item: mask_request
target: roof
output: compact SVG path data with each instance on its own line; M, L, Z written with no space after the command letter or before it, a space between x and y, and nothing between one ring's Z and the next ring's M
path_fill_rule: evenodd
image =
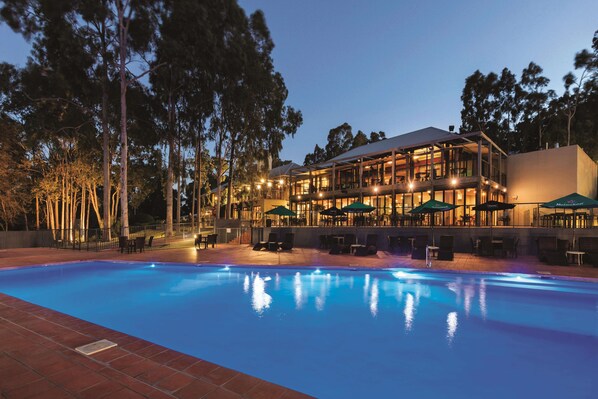
M420 144L424 144L435 141L439 141L456 137L457 134L433 127L426 128L406 133L400 135L376 142L357 147L329 160L333 161L357 158L368 154L380 152L387 150L390 151L397 148L403 148L416 147Z
M286 176L290 175L290 171L291 169L295 169L300 167L301 166L295 163L291 162L277 167L270 170L269 174L269 178L271 179L276 178L282 176Z

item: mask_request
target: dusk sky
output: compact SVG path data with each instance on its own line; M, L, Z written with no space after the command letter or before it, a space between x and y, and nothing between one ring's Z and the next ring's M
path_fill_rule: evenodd
M306 153L311 152L315 144L325 145L328 130L345 122L353 126L354 131L385 131L388 137L430 126L446 129L452 124L459 126L461 105L460 98L465 78L477 69L486 73L507 67L519 75L531 60L540 65L558 93L562 92L562 76L573 69L573 54L584 48L590 48L593 34L598 28L598 0L566 1L551 0L537 1L421 1L301 0L241 0L240 4L250 13L258 8L264 10L276 47L273 54L276 67L284 76L289 92L288 104L302 111L304 122L293 139L285 140L281 158L302 163ZM5 25L0 25L0 60L25 65L29 45Z

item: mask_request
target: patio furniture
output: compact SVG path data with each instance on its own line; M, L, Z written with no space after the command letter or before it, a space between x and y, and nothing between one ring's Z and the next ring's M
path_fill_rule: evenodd
M591 264L595 267L598 267L598 237L579 237L577 243L578 241L578 245L579 251L585 252L584 258L584 262Z
M152 235L151 237L150 235L147 245L148 248L152 248L152 247L154 236Z
M259 251L263 249L267 249L270 242L278 242L278 237L276 233L272 232L270 234L269 232L268 240L266 241L261 241L255 244L252 250Z
M400 236L399 239L399 243L400 253L403 254L407 254L411 252L412 250L412 243L409 237L404 236Z
M119 248L121 253L123 253L125 249L126 250L128 251L128 237L126 236L119 236Z
M585 255L585 252L581 251L566 251L566 255L569 260L570 257L571 261L570 263L574 263L578 265L579 266L583 264L583 255Z
M454 240L454 236L445 235L441 235L440 240L437 258L439 260L444 260L453 261L454 257L453 246Z
M327 237L326 235L319 235L319 248L322 249L329 249Z
M473 237L470 237L471 253L471 254L476 255L480 254L479 253L479 245L478 247L479 242L478 240L474 240Z
M279 248L282 250L292 250L292 249L294 245L294 233L287 233L286 232L284 241L279 243Z
M494 246L492 242L492 238L489 236L483 236L479 238L478 250L478 254L481 256L494 256Z
M268 241L266 245L266 249L269 251L276 251L278 250L278 246L279 240L278 242L278 237L277 233L271 233L270 232Z
M508 237L503 239L502 249L502 253L504 257L508 257L515 258L517 257L517 248L518 238Z
M143 237L139 237L135 238L135 242L134 251L135 253L138 249L140 253L144 251L145 241L145 236L141 236Z
M216 245L217 241L218 234L209 234L206 238L205 248L207 249L208 245L211 245L213 249L214 247L215 249L215 243Z
M208 237L205 237L200 234L195 238L194 243L194 245L196 249L200 249L202 244L207 248L206 242L207 238Z
M554 243L552 248L547 248L543 250L543 258L545 262L551 265L560 265L564 266L568 265L568 261L566 252L569 250L569 240L556 239L555 244Z
M393 254L400 252L399 240L399 236L388 236L388 244L389 252Z
M537 256L540 261L546 261L546 251L555 251L557 248L557 238L554 236L549 236L547 237L538 237L536 241L537 249Z
M356 256L362 256L373 255L377 253L377 246L378 234L368 234L366 237L366 241L365 245L362 245L356 248L355 253Z
M425 259L426 257L426 247L428 243L428 239L427 235L417 235L415 238L413 245L412 256L411 254L412 259Z

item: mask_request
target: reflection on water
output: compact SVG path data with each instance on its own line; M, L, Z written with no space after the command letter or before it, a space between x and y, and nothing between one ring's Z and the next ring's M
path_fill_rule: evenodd
M486 296L486 284L484 279L481 279L479 285L479 299L480 311L483 319L485 320L486 318L487 313Z
M403 311L405 318L405 328L406 332L407 332L411 331L413 323L414 313L414 298L412 294L408 293L406 297L404 312Z
M377 317L376 316L378 312L378 298L379 294L378 289L378 279L374 279L371 291L370 300L370 311L373 317Z
M447 317L447 338L449 345L452 344L453 339L456 333L458 324L457 312L450 312Z
M274 301L272 295L283 295L287 291L293 298L294 308L301 312L312 299L315 311L322 312L328 309L331 295L336 293L349 302L350 298L343 295L363 295L363 309L367 308L371 317L380 318L384 297L395 300L404 317L404 332L409 333L414 330L416 314L420 306L424 306L424 311L429 311L428 305L432 302L442 301L443 306L449 306L446 318L446 340L449 345L453 343L458 327L458 314L461 310L467 319L472 312L478 311L473 306L476 295L479 296L479 315L484 319L487 314L486 293L487 283L482 278L478 282L474 279L458 277L444 284L444 293L438 285L430 284L422 279L411 278L412 274L394 275L398 280L388 280L380 277L376 274L367 273L362 275L362 284L359 289L359 276L344 276L338 273L334 275L319 270L308 273L295 272L290 279L276 272L272 277L253 272L236 277L242 279L243 292L247 294L251 291L251 307L261 317ZM187 280L185 290L195 286ZM338 297L334 307L339 304ZM266 292L269 286L271 293Z
M294 294L295 306L297 310L301 309L304 303L304 296L302 286L301 275L298 271L294 277L293 283L294 287Z
M252 307L257 313L261 315L265 309L269 308L269 307L272 302L272 297L265 292L266 282L259 275L257 272L254 277L252 288Z
M243 289L244 293L248 293L249 292L250 284L250 279L248 275L245 275L244 281L243 284Z

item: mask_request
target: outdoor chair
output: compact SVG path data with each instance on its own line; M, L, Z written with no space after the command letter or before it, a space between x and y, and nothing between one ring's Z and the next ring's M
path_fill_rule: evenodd
M492 238L489 236L484 236L480 237L479 242L478 252L480 256L494 256L494 247L492 242Z
M196 249L200 249L202 243L205 244L205 238L200 234L195 238L194 243L194 245Z
M267 245L271 242L277 243L278 241L278 237L276 233L271 232L270 234L269 232L268 240L266 241L261 241L255 244L253 248L253 250L259 251L263 249L267 249L269 246Z
M579 237L578 240L578 245L579 251L585 252L584 258L584 262L591 264L595 267L598 267L598 237Z
M437 258L439 260L444 260L453 261L454 257L453 245L454 241L454 237L447 235L441 235L440 238L439 248Z
M537 255L539 260L546 262L547 260L546 255L547 251L557 251L557 238L554 236L550 236L548 237L538 237L536 242L537 246Z
M388 236L388 244L389 252L393 254L396 254L400 252L399 237L397 236Z
M346 253L350 253L351 249L351 245L357 244L356 243L356 239L355 234L349 234L351 233L347 234L344 234L344 243L340 246L341 248L341 252Z
M148 248L152 248L152 247L154 236L152 236L154 235L150 236L148 242L147 241L147 246Z
M218 234L209 234L206 239L205 244L205 246L206 250L209 244L210 246L211 244L212 248L215 248L215 243L216 245L217 241Z
M417 235L414 242L413 246L412 255L411 254L412 259L425 259L426 257L426 247L428 244L428 239L427 235Z
M516 244L515 246L516 240L517 239L510 237L508 237L503 239L502 250L503 257L511 257L513 258L517 257Z
M329 247L327 237L326 235L319 235L319 240L320 244L319 245L320 249L328 249Z
M279 243L279 248L282 250L292 250L292 249L294 245L294 233L287 233L286 232L284 241Z
M368 234L366 237L366 241L365 245L360 246L356 249L355 254L357 256L362 256L373 255L377 253L377 246L378 234Z
M144 251L145 241L145 237L143 236L141 237L139 237L135 238L135 244L134 251L136 252L138 249L140 253Z
M128 244L128 237L126 236L119 236L119 248L121 253L125 252L123 251L125 250L129 251Z
M479 253L478 249L478 244L477 240L474 240L474 238L470 237L471 253L473 255L478 255Z
M399 245L400 253L402 254L406 254L410 253L412 249L411 242L408 237L404 236L400 236L399 239Z
M266 245L266 249L269 251L277 251L278 249L279 242L277 233L271 233L270 232L268 241Z
M544 251L544 255L548 264L552 265L556 265L567 266L568 262L566 252L569 247L569 241L567 240L558 239L556 242L556 250L548 250Z

